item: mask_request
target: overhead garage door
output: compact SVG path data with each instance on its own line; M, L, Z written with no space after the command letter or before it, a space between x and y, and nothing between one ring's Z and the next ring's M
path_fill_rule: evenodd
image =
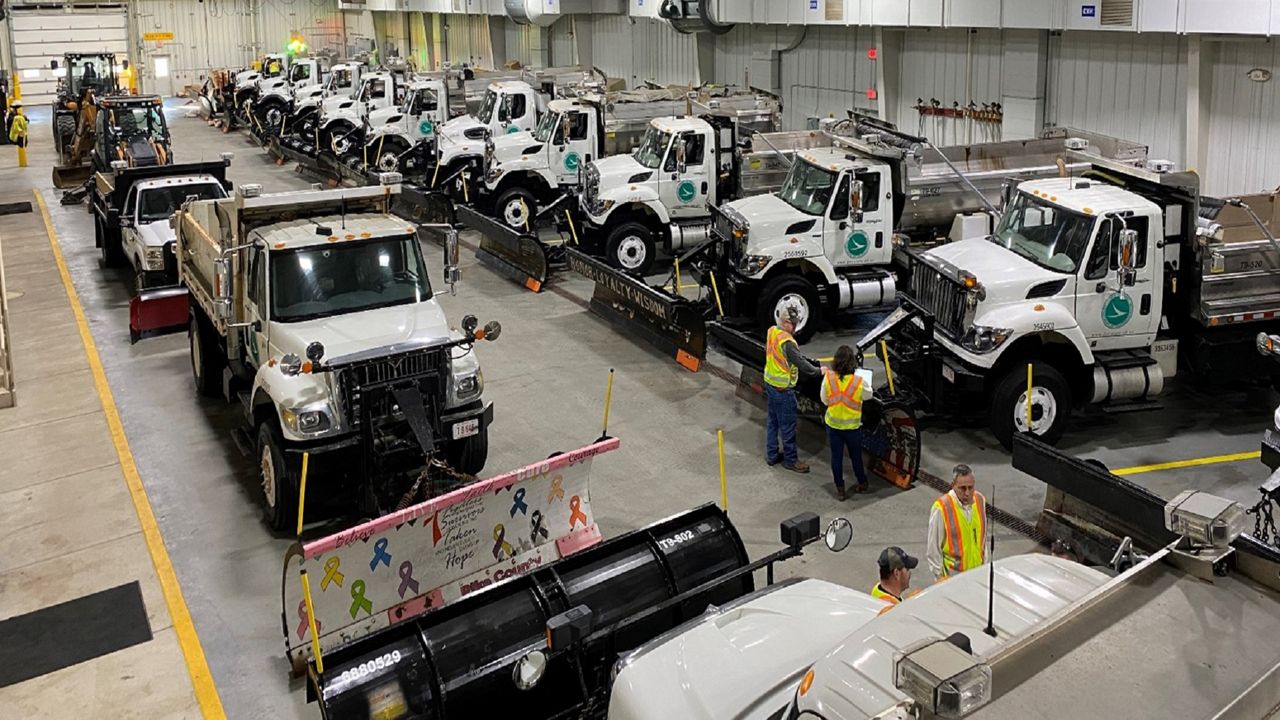
M14 61L21 74L23 97L29 106L53 101L58 77L65 71L62 67L63 53L92 53L111 52L117 54L117 63L127 57L128 45L127 17L123 5L101 5L94 7L73 7L70 13L56 7L27 8L10 6ZM59 71L52 70L50 62L58 61Z

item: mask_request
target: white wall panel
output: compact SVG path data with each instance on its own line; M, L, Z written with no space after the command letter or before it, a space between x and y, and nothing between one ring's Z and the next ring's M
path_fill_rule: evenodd
M1113 33L1071 32L1050 40L1046 119L1048 123L1081 128L1148 144L1153 156L1171 160L1180 166L1185 162L1185 132L1186 55L1185 40L1177 35L1145 34L1117 36Z
M133 5L138 33L171 32L175 38L159 46L155 43L143 43L144 54L169 54L174 75L184 84L202 79L211 67L241 67L249 61L252 50L253 29L248 3L241 0L220 0L216 2L199 3L192 0L135 0Z
M593 18L591 40L593 48L592 59L595 65L603 70L612 78L623 78L629 87L635 87L646 81L652 81L662 84L698 84L697 48L695 36L677 33L667 22L623 16L598 15Z
M1280 49L1273 43L1245 41L1216 43L1209 75L1208 166L1203 177L1205 192L1218 195L1250 193L1273 189L1280 184L1280 135L1277 131L1277 120L1280 116L1280 89L1275 78L1268 82L1256 82L1246 77L1250 69L1259 68L1280 71Z
M928 105L934 98L944 107L967 106L971 101L979 105L1001 102L1002 95L1003 45L1000 31L984 30L948 29L944 30L908 30L905 34L900 70L897 114L898 124L908 132L921 131L938 145L982 140L979 129L965 120L938 119L929 118L921 129L919 112L915 109L918 99Z
M566 16L555 22L547 31L549 36L551 55L550 65L561 67L575 65L580 62L575 33L575 16Z
M466 63L473 66L485 68L495 68L495 61L489 35L489 15L467 15L451 14L443 16L442 20L448 24L446 35L447 43L446 60L451 62L456 66ZM499 66L503 60L496 63Z

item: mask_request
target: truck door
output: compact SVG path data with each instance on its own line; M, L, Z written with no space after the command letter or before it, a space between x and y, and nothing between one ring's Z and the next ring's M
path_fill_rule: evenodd
M577 182L579 169L594 159L590 134L590 119L588 113L579 111L569 111L561 114L561 121L555 132L549 151L550 168L560 184L573 184Z
M245 292L246 321L252 324L244 328L246 349L249 364L256 368L269 361L272 354L269 342L269 325L267 311L268 307L267 264L266 252L261 246L255 245L249 250L248 261L249 265L248 282Z
M1154 277L1156 261L1149 257L1155 244L1150 234L1153 227L1163 227L1146 216L1126 215L1105 217L1099 222L1092 246L1080 274L1081 280L1077 285L1076 318L1095 350L1103 350L1142 347L1150 343L1158 329L1161 310ZM1122 284L1120 231L1126 227L1135 230L1138 238L1133 252L1134 284L1130 286Z
M139 191L135 185L128 192L120 217L128 223L121 223L121 234L122 246L125 254L135 266L135 270L141 270L145 267L141 260L145 258L145 251L139 247L139 234L136 224L136 215Z
M383 108L388 107L392 104L394 92L393 83L387 79L379 78L371 79L367 101L367 109L370 111Z
M512 134L524 131L532 131L533 123L531 119L533 115L530 99L524 93L514 94L504 94L501 99L498 110L499 133Z
M847 172L841 180L825 225L824 246L826 254L834 267L880 266L889 264L891 253L890 225L886 220L892 208L892 200L884 195L890 186L883 167L857 168L851 175L856 183L851 183ZM836 215L847 206L847 217L841 218Z
M706 206L712 174L708 166L714 153L708 152L708 136L699 132L685 132L676 136L667 154L659 186L660 197L673 219L696 217L706 215Z
M432 137L439 124L443 122L439 117L439 108L441 104L437 93L431 89L420 89L415 92L409 107L407 123L408 122L410 134L415 140Z

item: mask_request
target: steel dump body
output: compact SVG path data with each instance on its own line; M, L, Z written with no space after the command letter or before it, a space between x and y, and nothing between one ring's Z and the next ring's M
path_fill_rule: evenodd
M580 103L597 108L601 113L603 121L602 157L626 153L638 147L653 118L711 114L732 118L743 134L772 131L778 124L780 107L773 98L747 90L731 87L718 89L717 94L697 93L697 99L689 98L681 89L643 89L584 95L575 99Z
M742 153L740 175L740 196L745 197L775 191L781 188L791 166L791 158L800 150L831 146L831 139L821 131L806 131L763 132L750 138L751 146Z
M1214 209L1207 198L1202 202L1201 217L1210 223L1200 235L1196 251L1200 259L1198 271L1192 273L1195 319L1206 325L1266 319L1280 314L1280 247L1273 238L1280 225L1280 205L1272 193L1240 197L1258 216L1272 238L1268 238L1244 209L1229 205Z

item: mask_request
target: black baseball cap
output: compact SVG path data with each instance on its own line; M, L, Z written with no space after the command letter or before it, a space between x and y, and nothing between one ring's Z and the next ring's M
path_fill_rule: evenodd
M915 569L919 563L918 559L907 554L902 548L895 546L891 546L884 549L879 556L879 565L882 570L889 572L900 568Z

